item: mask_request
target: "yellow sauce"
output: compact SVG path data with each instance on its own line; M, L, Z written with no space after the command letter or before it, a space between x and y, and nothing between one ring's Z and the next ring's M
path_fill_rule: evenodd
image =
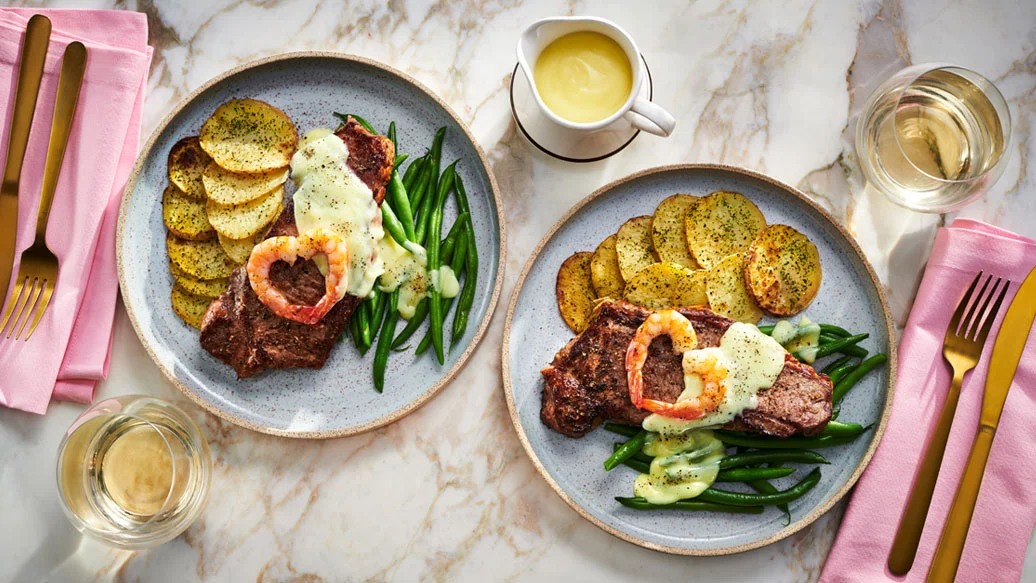
M534 66L533 76L537 92L548 108L561 118L578 123L589 123L605 119L620 109L628 99L632 90L633 72L627 55L619 44L607 36L597 32L575 32L563 36L550 43L540 54Z
M344 239L349 253L349 270L348 293L361 297L369 295L376 280L385 270L379 251L379 243L385 237L380 218L380 210L369 187L347 166L348 149L342 140L326 129L317 129L308 133L300 143L300 148L291 161L292 177L298 187L293 198L296 224L300 233L305 233L319 227L331 230Z
M399 291L398 310L401 316L408 320L412 318L418 304L427 296L430 285L430 279L426 270L427 257L424 249L419 245L411 243L405 248L401 246L391 237L387 236L381 242L381 255L386 270L379 279L379 289L384 292Z
M712 431L703 429L677 435L650 434L643 449L644 453L654 457L648 474L640 474L634 482L634 494L654 504L667 504L699 495L714 483L719 471L719 462L724 456L725 446L713 435Z
M783 369L786 351L776 340L749 324L734 323L725 331L719 346L686 351L683 356L685 389L676 401L685 401L701 395L704 387L703 375L693 370L707 368L703 364L716 357L716 369L726 368L726 376L719 382L725 389L724 398L717 409L696 420L687 421L651 414L643 422L643 429L667 435L679 434L695 428L721 425L732 420L744 410L757 408L757 391L771 387Z
M451 267L443 265L439 270L434 271L430 274L434 289L440 293L441 297L448 299L455 297L459 292L459 283L455 274Z

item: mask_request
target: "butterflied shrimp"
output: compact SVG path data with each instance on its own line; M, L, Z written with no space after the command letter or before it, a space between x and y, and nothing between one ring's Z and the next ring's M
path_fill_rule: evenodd
M348 287L348 272L349 254L345 241L333 232L322 228L317 228L298 237L282 236L265 239L252 250L246 268L251 286L260 300L276 314L285 318L311 325L320 321L338 301L345 297ZM328 272L325 278L325 293L315 305L291 304L269 279L270 267L280 260L293 265L298 258L309 259L320 253L327 258Z
M625 359L630 398L635 407L647 410L653 410L654 404L660 402L643 398L643 367L646 361L650 344L657 336L666 335L671 336L674 352L683 353L696 347L697 343L696 334L689 320L677 311L669 309L653 313L639 326L628 347Z

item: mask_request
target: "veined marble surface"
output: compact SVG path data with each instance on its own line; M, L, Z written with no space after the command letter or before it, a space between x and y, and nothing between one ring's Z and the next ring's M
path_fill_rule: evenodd
M120 552L82 541L60 511L54 483L54 456L59 439L83 406L57 402L45 418L0 409L0 581L188 581L517 580L679 580L799 582L816 580L838 526L840 508L791 538L759 550L725 558L688 558L663 555L619 541L583 520L552 493L523 454L505 411L499 357L504 308L519 270L545 231L570 205L606 182L647 167L678 162L720 162L748 167L798 186L836 214L860 241L890 292L898 320L903 322L936 228L953 217L920 215L897 208L860 184L852 142L857 111L875 84L905 64L945 60L974 69L995 81L1010 102L1015 130L1004 177L985 197L960 213L1036 237L1036 67L1036 4L1030 0L738 1L662 2L504 2L390 1L93 0L81 2L55 0L44 5L136 9L148 13L155 53L144 116L146 134L188 92L228 68L255 58L293 50L338 50L378 59L414 75L448 101L471 126L492 160L504 197L509 244L504 294L490 331L467 369L429 405L392 426L362 436L318 443L279 439L246 431L202 412L166 382L143 350L122 310L117 317L111 375L98 396L148 392L176 402L198 420L212 445L215 469L211 501L200 520L175 541L148 552ZM518 32L535 19L557 14L595 14L620 22L638 40L655 77L655 100L677 116L678 128L669 140L644 135L613 159L583 166L560 162L539 153L515 131L506 94ZM1036 581L1036 551L1031 550L1025 580Z

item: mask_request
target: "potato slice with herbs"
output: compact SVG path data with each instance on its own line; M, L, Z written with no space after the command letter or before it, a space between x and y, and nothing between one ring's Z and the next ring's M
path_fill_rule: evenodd
M622 297L626 284L621 274L616 251L616 235L612 234L600 243L594 253L591 262L591 277L594 289L598 298L611 298L616 299Z
M652 225L652 236L655 251L660 261L677 264L692 269L700 269L699 265L689 251L687 241L685 219L689 206L699 198L685 194L676 194L665 199L657 207L653 216Z
M556 296L561 314L567 325L576 332L582 332L586 327L596 304L596 297L591 279L591 263L593 254L589 252L577 252L565 260L559 269L556 284Z
M624 280L628 281L638 272L642 269L657 262L651 232L652 216L640 216L631 219L624 223L619 229L616 236L616 250L620 270Z
M717 191L692 203L688 209L685 222L688 249L702 268L710 269L730 255L744 252L756 237L766 226L766 220L756 205L741 194L733 192Z
M185 272L173 263L170 263L170 270L174 278L176 284L182 287L187 291L193 294L208 297L215 298L221 295L229 286L229 278L220 278L209 280L203 280L195 277Z
M171 149L168 156L168 172L170 180L173 184L189 197L199 200L204 200L206 195L202 180L202 174L211 161L210 157L201 147L198 136L189 136L178 141Z
M656 263L641 270L628 282L625 292L625 299L630 302L653 310L708 305L708 297L706 293L706 280L707 272L703 270L693 270L674 263Z
M759 306L769 313L779 316L789 316L799 313L811 303L818 293L822 278L822 271L818 249L805 235L790 226L778 224L767 227L749 247L746 258L745 277L748 290Z
M744 272L745 258L743 254L734 254L727 257L715 264L708 272L706 279L706 292L710 307L716 313L737 321L755 324L762 318L763 312L756 304L746 288Z
M198 279L209 280L229 277L238 264L233 262L216 239L201 241L194 241L177 238L170 233L166 239L168 254L172 263L181 270Z
M258 199L238 205L221 205L210 200L206 205L208 219L217 232L225 237L233 239L245 239L254 236L272 222L280 213L283 209L282 203L284 192L283 187L278 187L273 191Z
M224 250L231 259L238 263L245 263L249 258L252 250L260 240L265 231L261 230L255 236L242 239L232 239L220 234L218 236L219 241Z
M168 230L180 238L196 240L202 240L211 239L216 236L216 232L208 221L205 205L203 201L187 196L174 185L169 184L163 194L163 217L164 223Z
M290 118L281 110L267 103L253 99L234 99L222 104L202 126L200 136L200 145L218 165L233 172L246 173L263 172L288 166L297 147L298 133Z
M242 204L259 198L275 189L287 180L290 171L287 167L264 172L247 174L228 171L212 161L205 170L202 176L202 180L206 194L209 200L224 205Z
M202 320L209 306L212 302L214 298L194 294L188 291L183 287L179 285L174 285L171 294L171 300L174 311L181 319L189 325L200 330Z

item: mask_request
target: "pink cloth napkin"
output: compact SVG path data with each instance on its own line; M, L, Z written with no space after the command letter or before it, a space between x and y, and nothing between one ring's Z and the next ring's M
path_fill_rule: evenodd
M16 255L32 244L61 57L67 44L78 39L88 48L87 67L52 209L46 240L59 259L59 273L55 292L47 312L30 341L0 342L0 405L43 414L52 398L91 403L96 383L107 375L117 289L114 242L119 202L137 152L145 87L152 51L147 44L147 22L144 14L116 11L0 8L0 111L5 121L10 119L20 46L29 17L41 13L52 20L50 46L20 183ZM6 126L0 146L0 159L6 158L7 130ZM17 255L13 272L19 268Z
M839 532L820 579L822 583L924 582L977 429L990 352L1006 306L1006 302L985 346L981 362L965 379L929 513L912 570L905 576L891 575L885 565L924 447L936 423L952 376L942 356L942 341L953 310L979 270L1012 280L1006 300L1010 302L1022 281L1036 264L1036 241L974 220L957 219L947 228L940 229L900 345L897 387L889 422L879 448L854 491ZM959 583L1018 581L1036 518L1036 388L1036 334L1031 334L1010 390L991 451L957 577Z

